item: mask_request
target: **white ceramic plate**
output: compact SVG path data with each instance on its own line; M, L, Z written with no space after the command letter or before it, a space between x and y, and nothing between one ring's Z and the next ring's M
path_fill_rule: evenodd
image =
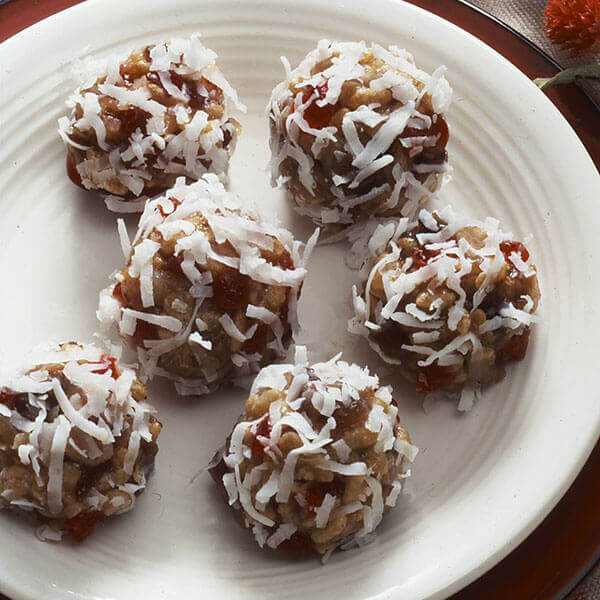
M113 520L81 546L38 543L28 522L0 513L0 589L15 599L248 598L441 598L467 584L507 554L542 520L570 485L594 444L600 429L600 404L596 387L600 284L597 274L600 178L581 143L553 105L513 66L477 39L439 18L402 2L346 0L178 0L91 0L29 28L0 47L2 91L0 100L2 185L0 231L0 349L8 358L25 355L34 343L50 338L89 340L94 330L97 294L121 259L114 219L97 196L77 190L65 177L63 148L55 127L72 86L65 64L85 52L99 54L200 30L207 45L218 51L222 68L250 108L232 168L232 187L242 195L251 195L277 214L299 236L306 237L311 227L291 213L282 195L270 189L265 169L268 153L264 107L272 86L284 75L278 57L285 53L294 65L321 37L371 40L408 47L426 70L445 62L456 95L449 117L451 125L450 155L455 180L443 190L442 201L477 216L496 215L514 235L534 234L531 250L540 270L544 322L535 329L528 356L467 415L457 414L453 405L441 404L425 415L416 396L401 384L397 386L405 422L420 450L409 491L384 521L375 542L360 552L338 553L326 567L315 562L294 563L261 553L249 536L235 525L206 473L194 476L224 439L240 409L244 392L227 390L196 402L177 398L166 383L153 384L150 391L165 424L155 476L134 511ZM344 246L317 248L302 298L300 314L313 359L325 358L342 348L346 358L383 370L362 341L346 334L352 274L343 266Z

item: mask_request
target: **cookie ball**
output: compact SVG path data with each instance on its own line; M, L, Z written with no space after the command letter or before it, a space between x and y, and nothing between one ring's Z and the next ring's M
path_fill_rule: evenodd
M301 349L295 364L273 365L264 368L255 379L241 416L222 449L213 460L210 473L224 491L226 499L243 527L251 531L260 547L298 554L317 552L327 557L335 548L347 549L368 542L383 517L396 503L404 479L409 473L405 468L407 460L412 461L417 453L399 419L391 388L380 386L378 378L359 366L341 361L338 356L327 362L309 365Z
M214 175L207 175L188 187L181 181L164 195L148 203L139 223L138 231L128 256L128 265L116 274L115 283L101 293L98 318L106 324L117 323L122 336L136 351L147 376L163 375L175 380L178 391L184 394L203 394L215 389L226 379L250 373L285 353L297 321L297 303L306 273L306 263L317 236L312 237L306 249L288 231L261 215L251 202L228 192Z
M92 64L88 70L92 72L68 100L70 115L59 120L59 132L67 148L67 174L76 185L88 190L98 190L129 200L158 194L173 186L177 177L184 176L191 181L199 179L206 172L214 173L225 180L230 158L241 130L240 125L230 114L233 107L245 111L234 90L214 63L218 55L200 43L200 36L196 34L189 39L174 39L134 51L126 58L114 57ZM119 206L118 199L112 199L113 204Z
M161 426L146 401L146 388L132 369L122 366L117 359L95 346L71 342L59 345L44 346L34 351L30 367L0 374L0 506L22 512L36 513L43 524L37 533L44 539L59 540L65 534L80 542L94 532L94 528L108 517L133 509L136 497L145 489L147 475L153 468Z
M418 205L440 187L448 168L446 146L450 135L445 115L451 99L451 89L444 75L445 67L439 67L431 75L417 67L411 54L392 45L387 50L377 44L331 42L323 39L293 71L286 60L286 79L274 88L269 105L272 159L271 164L273 182L288 190L298 211L334 231L360 220L374 217L414 213Z
M418 220L399 219L379 224L363 250L366 256L361 283L353 289L355 317L350 323L350 331L365 336L382 359L411 381L419 392L451 391L463 392L460 408L470 408L474 395L483 386L504 378L506 363L525 358L531 328L540 299L537 270L526 247L511 234L501 231L498 220L490 218L480 221L459 215L449 207L439 211L421 211Z

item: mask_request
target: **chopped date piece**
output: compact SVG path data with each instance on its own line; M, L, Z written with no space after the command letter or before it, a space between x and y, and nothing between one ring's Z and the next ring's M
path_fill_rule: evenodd
M311 128L316 129L320 129L328 125L331 119L338 109L337 104L328 104L320 105L319 101L325 98L328 88L327 82L317 87L307 86L303 94L303 102L305 103L316 93L316 98L305 110L303 116Z
M83 512L65 521L65 527L68 534L77 542L81 542L94 533L96 526L104 523L106 518L104 514L100 511L92 511L88 512Z
M312 543L311 538L307 535L296 532L288 539L283 541L277 548L286 554L286 555L298 558L306 558L315 553Z
M238 270L221 265L219 269L213 273L213 298L218 308L223 311L232 311L240 309L248 304L248 290L251 286L251 282L250 278L241 274Z
M80 175L77 169L78 157L77 153L72 147L67 149L66 165L66 169L67 175L72 182L77 186L83 189L85 189Z
M454 375L448 368L441 367L437 365L432 365L427 367L421 367L416 376L416 389L418 392L427 393L442 389L453 383Z
M347 428L351 427L357 423L365 420L369 411L368 403L365 402L364 398L350 398L347 403L343 403L336 408L333 416L340 427Z
M20 393L16 393L6 388L2 388L0 391L0 403L1 403L11 410L15 410L19 415L31 421L33 421L37 416L40 409L32 404L29 400L28 394Z
M525 246L521 242L515 241L504 241L500 243L500 248L504 254L505 260L514 266L511 259L511 255L514 253L518 254L523 261L526 262L529 260L529 253Z
M117 366L117 359L113 357L103 354L100 361L102 368L91 372L95 373L102 374L109 372L114 379L118 379L120 373Z
M110 462L106 461L95 466L84 466L80 477L77 483L76 492L77 498L81 499L101 476L110 471Z
M144 340L154 340L159 338L159 330L157 326L151 323L149 323L140 319L141 320L137 320L136 325L135 331L132 337L136 343L142 344Z
M0 388L0 402L6 406L11 409L15 409L15 402L18 397L18 394L12 391L7 388L3 387L4 388Z
M315 512L315 509L321 506L326 495L329 494L333 496L339 497L343 494L345 487L344 482L338 479L335 479L331 482L314 482L309 485L304 492L304 494L306 501L306 510L308 511Z
M412 254L412 260L411 271L417 270L429 263L431 259L439 255L441 250L432 250L417 245Z
M252 455L258 458L262 458L265 453L265 447L269 444L258 437L269 438L271 433L272 428L268 416L265 416L258 425L251 448Z
M511 361L522 361L525 357L528 345L530 333L530 329L526 327L520 334L514 335L510 338L507 344L502 348L501 353L504 360Z
M151 114L136 107L130 106L124 109L116 108L106 108L103 116L107 130L107 136L117 143L126 142L131 135L138 130L146 135L146 125L149 118L151 118Z
M122 306L126 304L126 299L124 295L123 290L122 284L120 282L116 283L113 289L112 294L114 297L119 303Z
M184 259L183 252L178 255L169 254L165 255L161 253L161 256L164 262L164 265L166 270L176 274L180 274L182 272L181 265Z
M178 199L169 197L169 199L172 203L173 205L173 209L167 212L166 213L164 208L162 205L158 207L158 209L162 217L166 217L173 212L181 205L181 201Z
M449 129L446 121L443 116L438 115L437 119L428 127L419 129L414 127L406 127L400 135L401 138L427 138L427 148L434 148L444 150L449 140Z

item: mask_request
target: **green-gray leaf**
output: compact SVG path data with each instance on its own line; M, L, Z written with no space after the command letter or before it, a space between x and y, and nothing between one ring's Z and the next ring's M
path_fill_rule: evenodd
M600 79L600 64L590 64L569 68L561 71L552 78L538 78L534 79L534 83L542 90L554 85L573 83L577 78L590 79Z

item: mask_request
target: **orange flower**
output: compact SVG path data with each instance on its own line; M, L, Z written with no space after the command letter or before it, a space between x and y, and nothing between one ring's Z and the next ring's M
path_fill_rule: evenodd
M566 50L570 50L570 56L576 56L590 52L600 45L600 0L549 0L544 13L545 19L544 29L551 40Z

